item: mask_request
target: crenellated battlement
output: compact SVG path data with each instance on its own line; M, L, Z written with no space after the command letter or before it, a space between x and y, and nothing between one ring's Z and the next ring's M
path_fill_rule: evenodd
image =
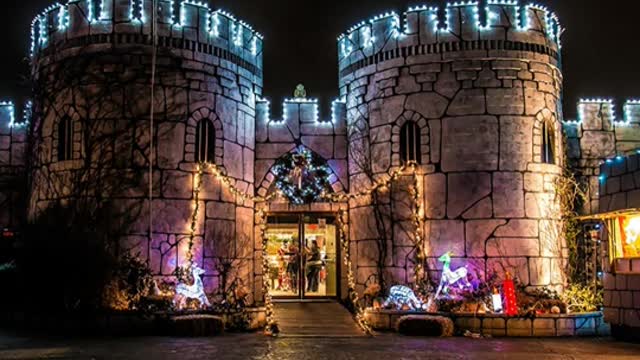
M338 127L346 127L346 103L342 98L332 101L331 118L322 120L320 116L319 103L318 99L314 98L304 98L284 99L282 106L282 117L274 120L271 116L271 101L261 98L256 101L256 121L259 127L266 124L270 127L275 127L294 124L297 126L303 124L321 127L335 128Z
M562 28L556 15L544 7L533 4L523 5L517 0L490 0L482 10L477 1L467 1L446 4L443 14L438 7L420 6L409 8L402 16L394 12L382 14L354 26L338 37L338 48L341 77L355 70L354 65L360 62L368 63L389 60L400 55L393 52L402 53L402 57L460 51L489 50L503 50L526 51L548 55L558 60ZM375 58L382 55L382 59Z
M31 108L32 106L30 101L24 104L24 108L23 110L22 117L19 119L16 113L16 108L15 104L11 101L0 101L0 129L0 133L9 133L10 129L14 131L24 129L28 126L31 116Z
M66 4L57 4L50 6L34 18L31 27L31 57L41 57L58 50L94 44L115 43L132 43L151 44L153 0L71 0ZM176 48L198 52L234 60L241 65L248 63L255 74L262 66L263 37L248 24L221 10L211 10L207 4L190 0L183 0L179 2L172 0L157 0L158 46Z
M623 128L632 125L636 125L640 126L640 100L631 99L626 101L622 107L622 111L617 111L616 105L612 99L581 99L578 104L578 119L564 121L565 126L581 126L582 128L589 129L607 130L611 131L617 128Z

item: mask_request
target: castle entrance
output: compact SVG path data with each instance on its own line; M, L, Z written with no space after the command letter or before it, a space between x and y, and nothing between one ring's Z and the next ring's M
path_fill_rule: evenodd
M270 293L275 299L304 300L310 300L333 299L339 297L339 289L340 259L336 221L335 215L331 214L289 213L285 214L271 214L267 219L267 229L265 234L267 238L268 273Z

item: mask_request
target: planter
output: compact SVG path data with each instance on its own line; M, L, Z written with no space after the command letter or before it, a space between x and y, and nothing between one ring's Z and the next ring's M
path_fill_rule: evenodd
M451 318L458 333L462 333L467 330L476 333L498 337L559 337L606 336L610 335L610 328L604 321L601 311L592 313L548 315L540 315L534 318L528 318L510 317L498 314L485 314L481 315L460 313L450 314L441 313L428 315L437 315ZM366 310L365 316L370 325L376 330L387 331L394 330L399 319L407 315L427 315L423 313L407 311L387 310L376 311Z

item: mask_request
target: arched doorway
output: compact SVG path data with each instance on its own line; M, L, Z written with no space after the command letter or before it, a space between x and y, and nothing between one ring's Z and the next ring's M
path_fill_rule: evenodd
M285 154L275 161L269 172L269 182L263 182L262 186L271 201L265 204L267 216L267 227L265 232L267 248L269 293L277 299L314 300L340 297L341 259L336 213L338 208L328 201L324 194L338 191L342 192L344 188L332 169L324 159L310 150L299 146L291 152Z

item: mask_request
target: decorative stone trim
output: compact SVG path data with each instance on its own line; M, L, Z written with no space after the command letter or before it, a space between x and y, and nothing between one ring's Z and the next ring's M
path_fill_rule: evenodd
M535 337L608 336L610 332L609 325L605 323L602 312L594 312L592 313L552 315L541 315L534 318L517 318L498 315L452 314L436 314L452 318L459 333L467 330L473 332L498 337ZM396 329L398 320L408 315L425 314L413 312L391 310L373 311L369 310L364 313L368 323L376 330L388 331Z
M422 162L421 165L430 163L430 130L427 121L420 113L408 110L407 110L398 118L393 126L391 138L392 144L392 153L391 158L392 162L392 166L398 167L401 166L400 143L401 130L404 124L409 121L410 122L415 122L420 130L420 142L421 146L420 150L422 158Z
M204 119L207 119L211 121L215 130L215 164L220 166L223 162L224 151L223 142L223 125L216 113L213 110L203 107L193 112L187 122L187 128L185 138L185 160L188 162L194 162L195 158L196 129L199 122Z
M65 105L62 109L62 116L56 118L53 124L51 136L52 136L51 147L51 162L56 163L70 164L77 163L73 160L78 160L86 155L83 143L84 145L81 117L73 105ZM58 148L59 140L58 127L60 123L65 117L69 117L71 119L72 131L72 158L64 161L58 161ZM68 166L62 165L62 170ZM70 167L75 168L75 165Z
M472 41L463 41L409 46L378 53L358 61L341 70L339 75L341 78L365 67L401 57L404 58L411 56L425 55L430 54L439 54L451 52L477 50L506 50L548 55L554 59L558 60L559 56L558 52L547 46L533 43L503 40L476 40Z

